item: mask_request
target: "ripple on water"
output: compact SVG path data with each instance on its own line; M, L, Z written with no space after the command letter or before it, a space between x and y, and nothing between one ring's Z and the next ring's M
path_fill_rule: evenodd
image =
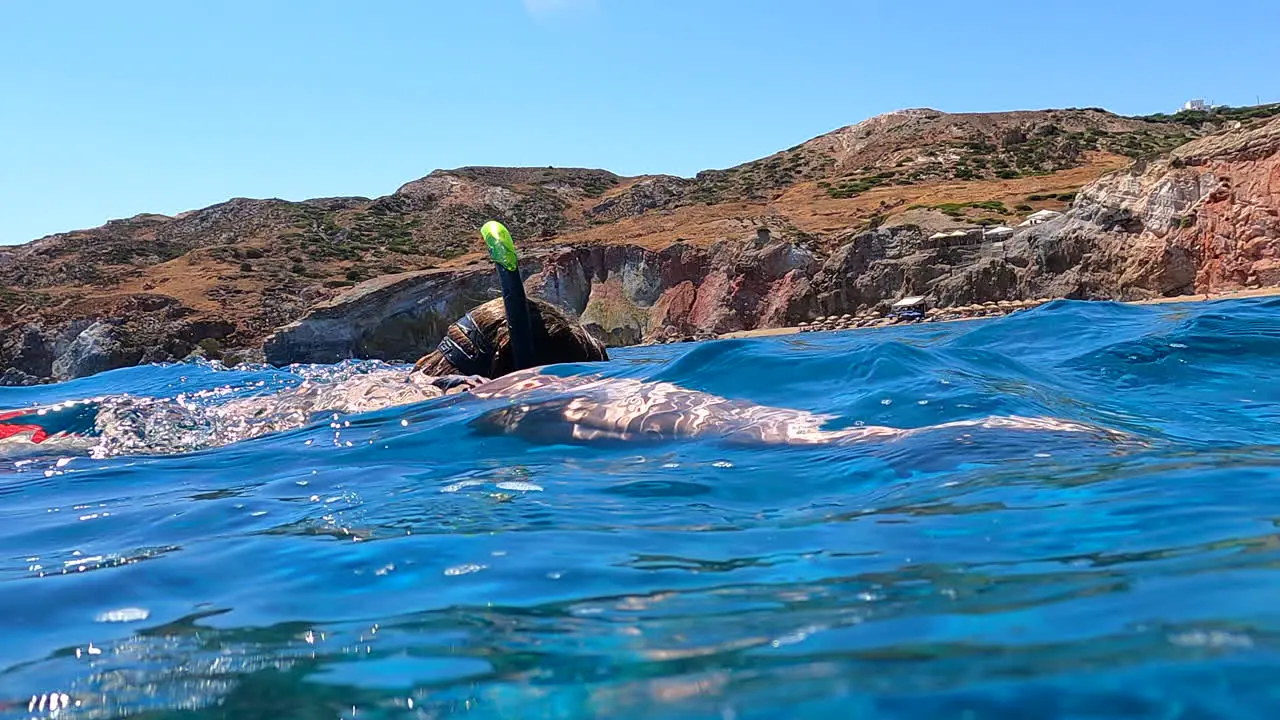
M1268 718L1280 701L1274 675L1279 630L1274 599L1279 591L1280 384L1268 383L1280 350L1276 300L1160 307L1058 303L995 321L617 351L609 374L677 382L730 397L829 413L836 428L867 424L919 427L992 415L1052 416L1119 431L1124 437L1081 433L1017 434L997 429L927 432L880 445L768 449L703 442L565 447L476 435L465 402L428 403L359 417L324 418L313 427L198 452L94 459L68 452L7 459L1 469L0 613L9 621L0 656L0 715L105 718L194 710L221 717L973 718ZM206 408L239 397L386 367L350 361L339 365L233 371L206 364L135 368L44 388L0 388L0 408L130 392ZM199 440L195 427L173 429L178 441Z

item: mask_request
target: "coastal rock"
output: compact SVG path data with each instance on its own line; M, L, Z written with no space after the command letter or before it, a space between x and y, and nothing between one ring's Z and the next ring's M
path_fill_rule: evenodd
M41 324L31 323L9 334L9 338L0 351L0 356L8 358L7 369L38 378L51 377L54 354L53 341L45 327Z
M732 168L704 171L689 179L661 175L627 178L592 169L470 167L436 171L381 198L334 197L302 201L240 198L173 216L142 214L0 250L0 367L44 380L61 373L85 372L126 362L165 362L199 354L240 358L259 348L276 363L362 357L411 360L432 347L447 322L497 291L475 228L493 218L508 224L528 259L526 288L580 317L595 335L614 345L791 325L823 315L882 311L904 295L924 295L934 307L1041 297L1134 299L1280 284L1277 159L1277 106L1212 110L1213 120L1189 125L1180 117L1123 118L1095 109L951 115L931 110L891 112ZM1023 218L1023 197L1050 221L989 237L968 225ZM1170 155L1126 168L1123 155L1154 156L1175 147ZM112 328L108 335L78 338L100 320Z
M594 284L588 302L579 319L586 330L610 346L624 346L638 344L644 337L648 316L644 309L628 296L620 280L614 279Z
M1005 240L990 243L980 235L950 245L933 242L920 227L903 224L851 234L823 261L800 242L771 240L767 231L752 240L722 241L703 247L678 242L658 251L627 244L584 244L541 253L532 258L525 287L579 317L589 330L610 345L628 345L646 341L790 325L824 315L840 315L884 308L903 295L923 295L935 306L951 307L1005 300L1051 297L1137 299L1280 283L1280 119L1257 126L1195 141L1160 161L1135 164L1083 188L1067 213L1039 225L1020 228ZM268 362L327 362L348 357L412 359L430 349L447 324L477 302L497 294L490 270L474 269L415 272L371 282L320 305L267 340Z
M806 311L810 296L806 278L819 264L810 251L782 241L738 244L722 243L703 249L679 244L657 251L630 245L584 245L531 255L526 262L525 291L553 303L579 319L589 332L611 346L633 345L648 340L669 326L691 336L770 326L794 321ZM422 271L368 281L331 300L319 304L299 320L277 330L264 344L266 361L278 365L302 362L330 362L350 358L414 360L434 348L446 326L472 307L499 294L491 266Z
M447 326L471 308L497 295L497 279L491 267L474 266L461 269L431 270L388 276L362 283L343 295L315 306L300 319L280 328L267 338L263 346L265 361L277 365L296 363L330 363L352 358L413 361L435 347Z
M816 313L837 315L884 306L890 301L909 295L925 295L934 305L951 306L1013 298L1017 296L1021 269L1035 261L1009 253L993 244L932 247L926 243L925 231L913 225L901 225L858 234L829 257L813 281L816 297Z
M1170 164L1184 166L1178 172L1198 175L1200 196L1194 207L1194 215L1184 214L1179 227L1170 233L1169 244L1197 254L1200 262L1196 277L1197 292L1212 292L1276 284L1280 279L1276 259L1280 252L1280 119L1257 128L1203 139L1180 148L1172 154Z
M42 382L41 378L34 376L12 367L0 372L0 387L8 386L12 387L31 386L39 384Z
M651 309L650 318L654 327L661 328L660 337L678 334L682 332L693 332L688 322L697 296L697 286L691 281L685 280L665 291ZM660 335L654 335L654 339L658 339Z
M51 369L53 378L60 381L84 377L108 370L135 365L141 358L141 351L136 348L127 347L120 342L115 325L105 321L98 321L77 333L53 359Z

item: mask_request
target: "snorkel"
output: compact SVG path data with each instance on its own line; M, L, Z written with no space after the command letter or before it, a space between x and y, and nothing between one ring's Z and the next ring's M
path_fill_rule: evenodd
M532 327L524 287L518 270L518 255L508 229L497 220L484 223L480 231L488 249L490 257L497 269L513 355L515 371L534 367L534 351Z

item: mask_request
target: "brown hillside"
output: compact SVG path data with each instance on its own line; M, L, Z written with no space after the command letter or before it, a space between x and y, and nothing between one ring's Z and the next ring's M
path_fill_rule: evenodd
M1013 222L1035 209L1065 206L1076 189L1136 157L1157 153L1221 128L1222 118L1201 118L1192 124L1167 118L1131 119L1096 110L1062 110L950 115L927 109L886 114L821 136L790 149L730 169L705 171L690 179L667 176L628 178L593 169L472 167L434 172L382 198L333 198L296 202L240 198L173 217L145 214L90 229L53 235L0 254L0 364L19 331L33 321L52 331L79 319L122 318L129 341L155 350L150 359L180 356L203 337L217 337L224 346L253 347L273 328L296 318L308 307L360 281L376 276L467 262L481 249L475 229L489 218L505 221L525 248L574 243L631 243L655 250L682 239L695 246L748 236L761 225L823 253L859 230L904 219L937 226Z

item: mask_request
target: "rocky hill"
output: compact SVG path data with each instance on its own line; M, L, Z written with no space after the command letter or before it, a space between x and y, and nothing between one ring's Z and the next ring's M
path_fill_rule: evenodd
M1125 297L1150 293L1169 295L1218 292L1280 285L1280 118L1268 122L1206 137L1183 145L1158 160L1137 163L1123 171L1106 176L1082 190L1074 208L1063 218L1035 229L1037 237L1052 238L1077 259L1081 273L1076 292Z
M1137 183L1155 168L1178 170L1239 161L1219 145L1250 133L1280 106L1208 114L1122 118L1097 109L954 115L928 110L903 110L834 131L787 150L734 168L701 172L694 178L655 176L624 178L602 170L542 168L468 168L435 172L382 198L333 198L301 202L239 199L176 216L142 215L92 229L55 235L0 253L0 368L11 382L73 377L133 363L179 359L193 353L253 358L277 327L291 325L267 344L273 360L290 361L313 357L285 340L302 332L294 321L336 316L378 292L435 293L449 309L494 292L483 266L473 266L480 250L476 229L486 219L503 219L533 257L531 288L559 300L617 345L636 342L665 327L715 332L791 322L816 309L838 310L832 303L871 302L907 290L950 287L938 300L976 298L1003 269L942 271L972 265L964 257L944 258L926 247L934 230L1014 222L1039 209L1066 210L1080 188L1139 159L1154 158L1199 136L1201 152L1139 165L1105 182ZM441 320L400 315L400 335L365 331L381 326L378 314L325 353L411 358ZM1088 208L1113 195L1095 185L1082 196L1061 234L1084 237ZM1089 295L1129 292L1127 284L1094 282L1074 291ZM1081 275L1128 273L1092 255ZM1191 238L1199 220L1180 213L1178 238ZM1240 276L1238 266L1220 262L1208 276ZM1012 280L998 282L1001 295L1020 290ZM1196 206L1205 223L1222 222ZM1260 266L1254 280L1272 277Z

